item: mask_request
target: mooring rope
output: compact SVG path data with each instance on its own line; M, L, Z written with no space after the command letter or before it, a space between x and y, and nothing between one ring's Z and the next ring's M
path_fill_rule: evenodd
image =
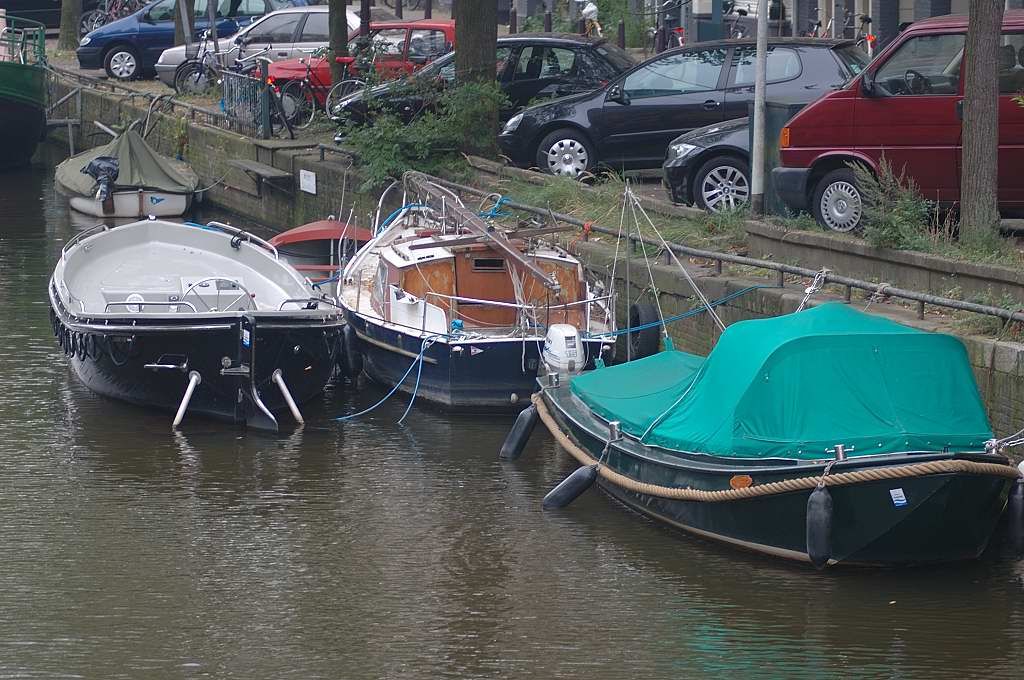
M812 489L820 485L829 486L839 486L880 480L905 478L947 473L960 473L1001 476L1016 480L1021 475L1015 466L954 459L875 468L823 475L816 475L754 485L739 489L708 490L662 486L639 481L610 469L604 465L598 465L598 473L606 480L630 491L673 500L708 502L731 501ZM599 462L574 442L564 433L547 408L540 392L531 397L541 419L558 443L564 448L583 466L593 465Z

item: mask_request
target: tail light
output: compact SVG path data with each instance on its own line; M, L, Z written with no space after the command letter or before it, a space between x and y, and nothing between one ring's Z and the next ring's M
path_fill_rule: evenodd
M788 126L781 129L779 144L780 142L780 148L790 148L791 138L790 129Z
M877 36L873 34L869 34L865 36L865 38L869 43L873 43L877 40Z

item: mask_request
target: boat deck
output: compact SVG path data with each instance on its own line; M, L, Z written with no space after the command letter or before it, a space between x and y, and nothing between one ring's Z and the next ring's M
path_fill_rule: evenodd
M272 251L255 243L234 239L229 233L159 221L147 221L103 231L67 245L54 280L72 300L72 308L76 313L99 314L200 314L249 311L264 312L301 309L314 293L299 274L276 259Z

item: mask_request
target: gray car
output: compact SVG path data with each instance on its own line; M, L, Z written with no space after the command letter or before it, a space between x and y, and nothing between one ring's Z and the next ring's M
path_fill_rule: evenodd
M234 50L232 57L257 52L267 47L273 48L265 55L273 61L304 57L302 50L313 50L327 45L329 41L328 6L315 6L291 7L271 12L232 36L224 37L218 45L221 51ZM174 87L174 75L177 68L186 58L186 45L180 45L164 50L154 67L160 80L170 87ZM346 9L349 32L357 31L360 22L358 14L354 9Z

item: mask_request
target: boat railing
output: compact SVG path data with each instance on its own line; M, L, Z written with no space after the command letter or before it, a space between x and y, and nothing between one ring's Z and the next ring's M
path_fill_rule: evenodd
M118 301L107 302L104 309L105 313L109 312L112 307L126 307L126 311L134 313L142 313L143 306L162 306L160 307L183 306L188 307L194 313L198 313L196 307L190 302L181 300L173 301L126 300Z
M90 228L78 233L68 241L64 245L61 252L61 259L64 260L67 252L76 244L80 241L96 232L109 230L111 228L108 225L101 223Z
M308 297L306 298L293 298L284 300L279 306L278 311L283 311L284 307L289 304L294 304L298 305L300 304L305 305L305 309L315 309L321 300L315 297Z
M0 12L0 62L10 62L24 64L45 64L45 26L37 22L13 16L5 16Z
M271 252L275 259L280 259L276 247L267 241L251 233L225 223L214 221L210 221L206 226L218 229L234 235L252 243L256 244Z

